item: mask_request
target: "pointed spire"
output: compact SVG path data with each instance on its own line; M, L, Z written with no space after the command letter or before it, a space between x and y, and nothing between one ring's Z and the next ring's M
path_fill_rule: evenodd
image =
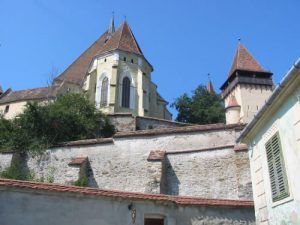
M208 81L209 79L207 86L207 91L210 93L214 92L213 84L212 83L210 78L210 74L208 72Z
M114 32L115 32L114 19L114 11L112 14L112 17L109 25L108 32L109 37L111 37Z
M230 71L228 75L228 77L232 76L233 73L237 70L249 71L258 72L267 72L250 53L246 48L241 42L241 40L239 37L238 42L238 46L236 52Z
M235 95L232 94L229 99L229 100L228 104L226 108L235 107L240 107L240 106L237 102L236 97L235 99Z

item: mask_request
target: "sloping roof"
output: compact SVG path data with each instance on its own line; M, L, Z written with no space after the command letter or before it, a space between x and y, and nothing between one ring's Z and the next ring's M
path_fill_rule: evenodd
M235 107L240 105L238 104L236 99L234 95L231 95L229 99L228 105L227 108L231 107Z
M3 92L3 90L1 84L0 87L0 96Z
M180 205L201 205L224 206L236 206L253 207L254 205L253 201L247 200L241 200L219 199L209 199L196 197L174 196L159 194L150 194L135 192L129 192L113 190L107 190L103 189L82 187L62 185L58 184L52 184L36 182L5 179L0 178L0 187L2 186L10 188L24 188L38 191L39 190L49 191L54 192L71 193L83 195L89 195L103 197L112 197L124 199L137 200L145 200L160 201L174 203Z
M265 72L269 73L269 71L265 70L258 62L250 53L243 44L239 43L236 51L231 68L229 72L228 77L232 76L233 73L238 70L248 71L259 72Z
M45 99L49 98L53 98L56 96L58 89L59 91L60 86L52 86L50 87L46 87L30 89L15 91L11 91L9 92L0 99L0 104L4 103L8 103L17 101L34 100Z
M94 57L100 54L114 50L118 49L136 54L144 56L129 26L125 20L118 29L110 37L107 31L104 33L86 50L61 74L54 80L62 81L64 80L81 85L85 77L91 63Z
M74 166L80 166L88 160L88 157L76 157L72 159L72 161L67 165Z
M159 161L163 160L164 156L165 158L166 151L162 150L152 150L152 152L151 150L147 159L149 161L156 161L161 160Z

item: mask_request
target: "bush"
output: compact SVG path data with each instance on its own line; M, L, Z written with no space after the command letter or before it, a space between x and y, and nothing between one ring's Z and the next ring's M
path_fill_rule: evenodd
M37 154L42 152L48 148L63 142L92 138L109 137L113 135L115 131L114 127L110 122L107 117L95 108L94 104L90 103L86 97L82 94L74 93L66 93L68 94L59 95L55 101L44 103L31 102L27 103L25 110L14 119L10 121L3 118L3 116L0 117L0 150L4 150L11 149L19 153L26 153Z

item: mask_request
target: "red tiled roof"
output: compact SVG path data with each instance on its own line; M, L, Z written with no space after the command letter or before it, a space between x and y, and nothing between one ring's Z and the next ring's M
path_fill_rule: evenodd
M86 50L61 74L55 79L60 81L64 80L78 84L82 84L83 81L88 71L90 65L94 57L102 53L117 49L133 53L140 55L144 55L143 54L131 30L126 21L124 21L120 27L116 30L108 40L108 35L107 31L104 33Z
M137 200L146 200L161 201L173 203L181 205L199 205L222 206L236 206L253 207L254 205L253 201L247 200L241 200L219 199L209 199L196 197L174 196L165 195L159 194L150 194L135 192L129 192L112 190L108 190L93 188L82 187L62 185L58 184L52 184L36 182L5 179L0 178L0 186L12 188L24 188L36 190L54 191L59 192L78 193L86 195L100 196L105 197L114 197L126 199Z
M234 95L231 95L229 99L229 100L228 104L226 108L239 106L239 104L238 104L236 99Z
M236 144L234 147L234 150L237 151L247 151L248 149L248 148L247 144L241 143L240 144Z
M162 160L164 157L166 153L166 151L162 150L155 150L151 151L147 159L149 161L155 161Z
M74 166L79 166L86 162L88 159L88 157L76 157L72 159L72 161L67 165Z
M96 139L89 139L73 141L65 142L58 144L52 147L61 147L76 146L87 145L102 144L109 143L113 143L113 139L111 138L100 138Z
M257 61L250 53L245 47L245 46L240 43L239 43L231 68L229 72L228 77L232 76L233 73L237 70L249 71L260 72L265 72L269 73L269 71L266 71Z
M180 127L164 128L159 128L144 130L133 131L125 132L119 132L114 135L114 138L119 138L131 136L151 136L169 134L178 133L195 132L213 130L234 129L241 129L246 125L242 124L227 124L219 123L217 124L197 125Z
M4 95L3 93L3 97L0 100L0 104L3 103L13 102L16 101L33 100L46 99L50 98L51 99L55 97L60 87L61 86L52 86L50 87L46 87L30 89L15 91L11 91Z
M170 150L166 151L166 154L184 154L189 153L202 152L207 151L220 150L224 150L230 148L234 148L234 145L224 145L220 146L215 146L207 148L197 149L192 149L176 150Z

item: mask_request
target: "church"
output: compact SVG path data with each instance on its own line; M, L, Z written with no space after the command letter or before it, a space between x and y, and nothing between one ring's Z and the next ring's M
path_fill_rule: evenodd
M0 201L10 203L0 207L0 217L8 224L89 224L118 225L124 224L159 225L238 224L255 224L254 206L247 145L235 142L242 130L272 93L273 88L272 73L264 69L250 53L243 44L239 43L229 72L221 88L226 110L226 124L191 125L171 121L172 116L166 107L168 102L157 92L157 87L151 80L152 66L145 57L126 20L115 30L113 18L108 29L62 73L54 79L52 86L27 90L15 91L9 89L0 94L0 108L6 118L12 118L21 112L26 102L35 100L41 102L54 99L57 94L68 92L86 92L90 100L101 110L110 116L118 131L112 138L81 140L64 143L46 150L41 156L28 156L25 163L35 174L38 179L46 182L36 182L9 180L0 178ZM14 152L0 152L0 170L7 168L15 157ZM78 187L72 186L76 181L83 178L87 179L89 187ZM214 91L211 82L207 89Z
M56 94L68 92L84 92L88 94L90 101L95 103L97 107L105 113L129 113L135 116L144 116L171 120L173 115L166 109L167 102L157 91L157 86L151 81L151 74L153 67L145 57L126 20L115 31L114 19L112 18L109 28L64 71L54 79L52 86L18 91L8 90L1 95L0 102L0 108L4 113L6 118L12 118L21 112L27 101L32 100L44 101L55 98Z

